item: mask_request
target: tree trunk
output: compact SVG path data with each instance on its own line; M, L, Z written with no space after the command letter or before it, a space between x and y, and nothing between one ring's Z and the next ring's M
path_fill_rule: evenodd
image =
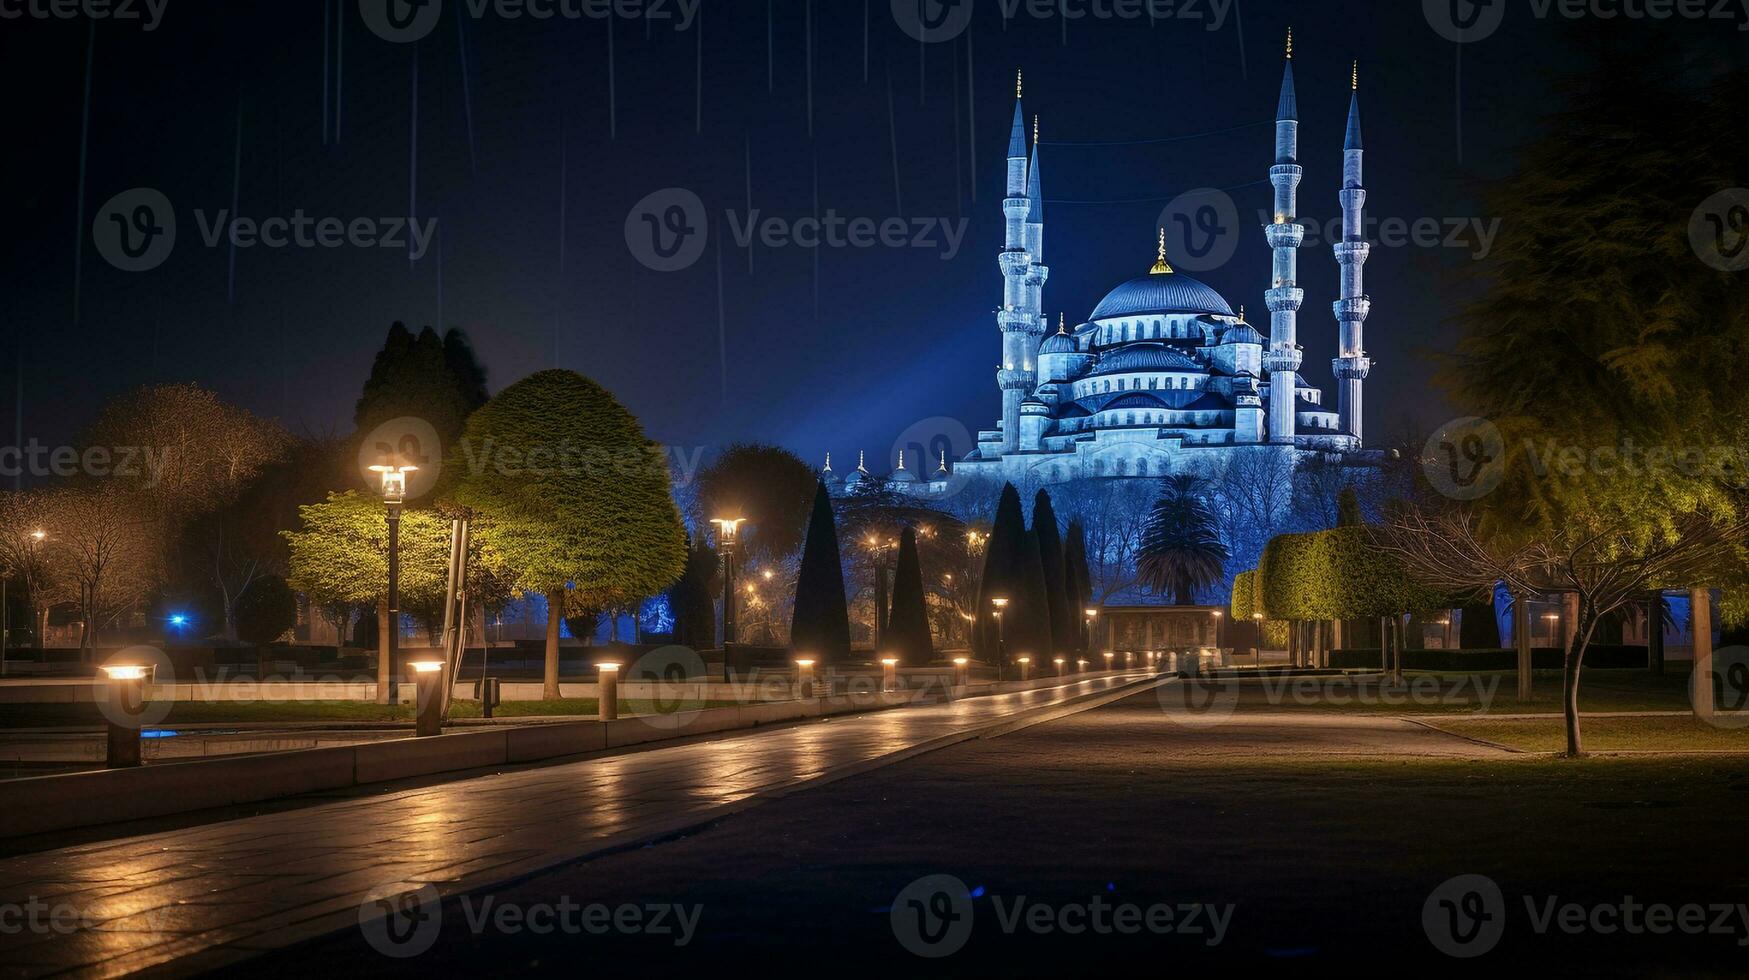
M1404 615L1394 615L1391 624L1393 636L1393 666L1392 679L1395 686L1402 687L1406 683L1404 673L1405 665L1406 632Z
M1514 607L1513 622L1517 655L1518 697L1521 704L1530 701L1534 696L1533 675L1532 626L1530 607L1530 595L1526 592L1514 596Z
M1655 676L1664 676L1665 668L1665 644L1662 592L1653 592L1648 607L1648 665Z
M560 699L559 674L559 641L561 614L564 598L562 590L551 590L546 595L548 612L545 637L545 651L543 681L543 700L556 700Z
M1588 596L1579 595L1578 615L1572 631L1572 641L1566 652L1563 682L1563 709L1567 742L1567 757L1576 758L1584 756L1582 742L1578 702L1581 671L1584 653L1593 625L1593 607Z
M1379 617L1379 633L1381 652L1381 672L1388 673L1391 663L1390 659L1388 617Z
M377 637L379 654L376 681L376 702L381 705L389 704L392 669L389 646L390 618L387 597L380 599L377 608Z

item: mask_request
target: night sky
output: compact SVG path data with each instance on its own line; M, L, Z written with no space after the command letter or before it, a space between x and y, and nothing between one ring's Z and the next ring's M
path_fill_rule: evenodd
M1563 85L1590 63L1581 43L1598 22L1537 18L1529 0L1511 1L1495 35L1460 47L1433 30L1420 2L1197 2L1169 20L1003 16L999 0L975 0L970 28L950 41L919 44L900 29L888 0L777 0L706 0L684 31L678 0L662 4L664 20L508 17L447 0L434 29L417 43L393 43L370 32L356 0L232 3L168 0L160 24L0 19L7 120L5 347L5 439L15 431L16 378L23 378L23 440L69 441L105 399L139 384L190 380L309 434L348 433L354 399L390 322L466 328L498 386L555 365L596 377L643 419L652 438L687 448L758 439L851 464L861 447L877 469L902 430L930 417L959 418L970 431L995 424L1002 182L1016 68L1026 70L1026 113L1042 115L1048 307L1080 323L1110 287L1148 270L1162 207L1186 190L1231 187L1241 236L1231 262L1198 273L1261 326L1269 257L1260 226L1285 28L1295 26L1306 219L1335 218L1351 60L1359 59L1373 217L1439 221L1441 245L1376 247L1370 265L1368 428L1376 444L1408 424L1437 424L1449 413L1427 382L1477 247L1443 247L1448 222L1494 221L1475 201L1484 182L1509 172ZM403 248L209 248L201 226L234 203L240 217L437 218L437 239L417 262ZM734 237L750 199L761 215L971 220L953 259L938 248L742 248ZM162 191L178 215L176 248L155 270L123 273L99 255L90 227L111 197L140 186ZM696 264L671 274L646 269L627 248L626 217L647 194L675 186L695 192L707 210L711 237ZM1329 397L1337 267L1325 242L1301 253L1303 373ZM1615 39L1670 41L1700 61L1742 58L1746 37L1732 21L1662 25L1615 20ZM88 143L80 136L89 73Z

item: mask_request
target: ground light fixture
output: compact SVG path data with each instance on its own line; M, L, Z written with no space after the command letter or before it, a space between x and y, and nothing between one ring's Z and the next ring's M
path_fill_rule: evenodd
M618 720L618 682L622 666L619 662L606 661L595 664L598 673L597 684L598 716L602 722Z
M1054 658L1053 662L1056 667L1058 676L1062 676L1064 673L1064 667L1067 662L1066 658L1060 657Z
M429 737L441 734L442 706L442 690L445 662L440 659L422 659L408 663L413 672L415 684L416 725L416 737Z
M882 667L882 690L889 692L896 691L898 687L897 682L897 667L900 661L896 658L889 657L879 660Z
M141 742L142 716L145 704L145 689L152 672L150 664L112 663L100 667L105 675L104 699L106 726L106 768L135 768L142 764Z
M1020 669L1020 681L1026 681L1030 679L1030 668L1032 661L1031 656L1023 656L1016 659Z
M797 669L796 684L796 696L801 699L810 699L814 697L814 668L817 660L810 658L797 658L795 664Z
M951 660L954 667L952 681L953 697L957 698L961 695L969 680L969 658L959 657Z

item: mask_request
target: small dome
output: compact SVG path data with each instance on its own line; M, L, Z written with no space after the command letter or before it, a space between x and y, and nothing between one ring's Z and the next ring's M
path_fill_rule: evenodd
M1178 273L1162 273L1142 276L1121 284L1110 292L1095 309L1090 319L1095 321L1119 317L1155 314L1192 314L1231 317L1235 315L1227 301L1213 288L1191 277Z
M1258 331L1248 324L1240 324L1226 331L1222 339L1222 344L1244 344L1263 345L1265 341Z
M1056 354L1075 353L1079 350L1078 345L1074 337L1068 334L1059 332L1048 337L1044 340L1039 350L1039 354Z
M1131 409L1152 410L1164 409L1168 407L1165 403L1155 396L1142 392L1127 393L1108 402L1101 409L1102 411Z

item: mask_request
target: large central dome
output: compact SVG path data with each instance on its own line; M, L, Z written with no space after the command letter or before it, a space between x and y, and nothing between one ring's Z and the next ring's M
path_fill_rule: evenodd
M1194 278L1174 272L1149 274L1128 281L1113 289L1099 304L1090 317L1092 321L1137 315L1176 314L1234 316L1233 310L1224 298L1211 287Z

